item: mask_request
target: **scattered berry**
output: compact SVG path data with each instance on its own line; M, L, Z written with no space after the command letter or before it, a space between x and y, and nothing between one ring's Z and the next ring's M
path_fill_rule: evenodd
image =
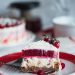
M44 70L38 70L37 75L45 75L45 74Z
M63 63L61 63L61 68L64 69L65 68L65 64Z

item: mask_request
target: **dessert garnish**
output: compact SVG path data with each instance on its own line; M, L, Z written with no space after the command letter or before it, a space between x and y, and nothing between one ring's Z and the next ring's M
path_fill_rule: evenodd
M45 74L44 70L38 70L37 75L45 75Z
M48 42L53 45L57 48L59 48L60 44L60 42L55 38L50 38L50 37L47 33L46 35L45 33L44 38L43 40L47 42Z

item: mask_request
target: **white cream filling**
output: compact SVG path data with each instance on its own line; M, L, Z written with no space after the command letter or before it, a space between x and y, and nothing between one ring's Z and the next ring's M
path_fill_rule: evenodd
M28 67L28 66L31 67L33 66L41 68L39 67L47 67L45 68L53 67L54 69L54 64L59 61L56 60L58 59L52 58L53 59L49 58L40 58L35 57L31 58L23 59L23 61L21 65L21 67L29 68ZM27 63L27 61L28 61L28 62Z

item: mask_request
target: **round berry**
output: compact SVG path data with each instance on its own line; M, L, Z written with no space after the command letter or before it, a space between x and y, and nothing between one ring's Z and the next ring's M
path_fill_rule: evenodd
M37 75L45 75L45 74L44 70L38 70Z
M44 41L49 42L50 41L49 38L44 38Z
M43 35L44 37L44 39L43 40L47 42L51 41L50 40L50 36L46 34L47 35Z
M60 45L58 41L56 41L52 44L57 48L59 48Z

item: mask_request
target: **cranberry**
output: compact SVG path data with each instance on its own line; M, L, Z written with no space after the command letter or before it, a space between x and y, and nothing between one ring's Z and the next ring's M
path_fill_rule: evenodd
M49 42L49 38L44 38L44 41Z
M65 68L65 64L63 63L61 63L62 70L63 69Z
M57 48L59 48L60 44L60 42L54 38L52 38L49 43L53 45Z
M43 40L49 43L50 41L50 35L46 34L42 36L44 36L44 39Z
M45 75L45 74L44 70L38 70L37 75Z
M60 45L58 41L56 41L52 44L57 48L59 48Z

